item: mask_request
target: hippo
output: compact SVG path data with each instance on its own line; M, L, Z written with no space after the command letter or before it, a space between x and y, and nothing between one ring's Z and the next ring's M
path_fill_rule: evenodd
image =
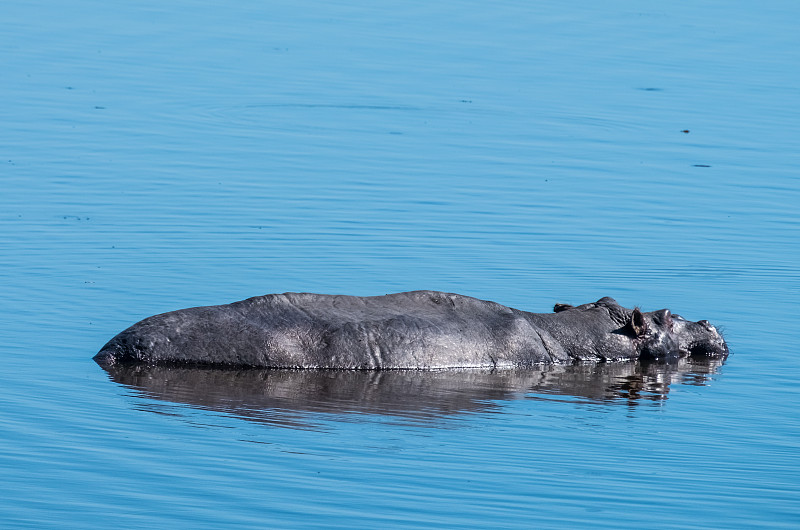
M498 369L592 361L598 362L639 360L672 361L686 357L726 358L729 349L719 331L707 321L691 322L665 309L651 312L625 308L609 297L578 306L556 303L553 313L531 313L463 295L425 290L368 297L298 293L270 294L223 305L188 308L148 317L123 331L108 342L93 359L101 365L131 362L150 364L172 363L284 369L339 369L364 370L481 368Z

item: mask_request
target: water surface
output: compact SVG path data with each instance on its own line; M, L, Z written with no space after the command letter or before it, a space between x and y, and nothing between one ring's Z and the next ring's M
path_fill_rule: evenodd
M11 2L2 4L0 111L0 359L0 519L9 527L494 527L796 527L800 522L800 403L796 305L800 291L800 118L796 3L778 1L756 7L709 1L672 5L626 1L561 5L543 2L408 2L387 6L358 2L238 3L224 8L201 2ZM580 304L611 295L626 307L663 308L722 326L733 353L723 365L552 367L526 373L335 374L142 370L109 374L90 359L110 337L145 316L184 307L222 303L273 292L297 291L373 295L416 289L454 291L529 311L550 311L555 302Z

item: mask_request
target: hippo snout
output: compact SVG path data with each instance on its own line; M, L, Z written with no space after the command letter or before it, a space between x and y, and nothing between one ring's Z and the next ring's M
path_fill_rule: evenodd
M697 322L687 322L683 332L679 337L679 342L683 353L693 357L712 357L723 358L727 356L729 352L728 347L722 335L716 327L706 320L701 320Z

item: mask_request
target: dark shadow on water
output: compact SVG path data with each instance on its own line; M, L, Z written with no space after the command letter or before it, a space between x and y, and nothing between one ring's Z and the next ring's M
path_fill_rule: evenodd
M232 415L261 423L298 428L312 428L322 420L355 420L362 415L384 416L421 423L467 414L500 411L504 401L525 399L609 406L659 405L665 401L673 385L706 386L723 362L707 360L683 360L677 364L612 363L546 366L536 369L494 371L472 370L448 371L341 371L230 369L176 366L118 365L104 367L112 381L135 391L138 396ZM176 412L145 404L147 410L162 413Z

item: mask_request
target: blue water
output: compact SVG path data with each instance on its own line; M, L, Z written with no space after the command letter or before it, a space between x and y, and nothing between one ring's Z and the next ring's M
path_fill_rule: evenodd
M0 360L0 527L495 527L797 527L800 523L800 411L797 306L800 290L800 54L798 3L656 2L314 2L126 2L6 0L0 8ZM459 373L395 376L193 372L105 373L90 357L112 336L142 317L183 307L223 303L271 292L301 291L371 295L414 289L448 290L531 311L550 311L554 302L585 303L606 296L650 310L668 307L689 319L707 319L723 328L733 354L723 365L590 367L512 374Z

